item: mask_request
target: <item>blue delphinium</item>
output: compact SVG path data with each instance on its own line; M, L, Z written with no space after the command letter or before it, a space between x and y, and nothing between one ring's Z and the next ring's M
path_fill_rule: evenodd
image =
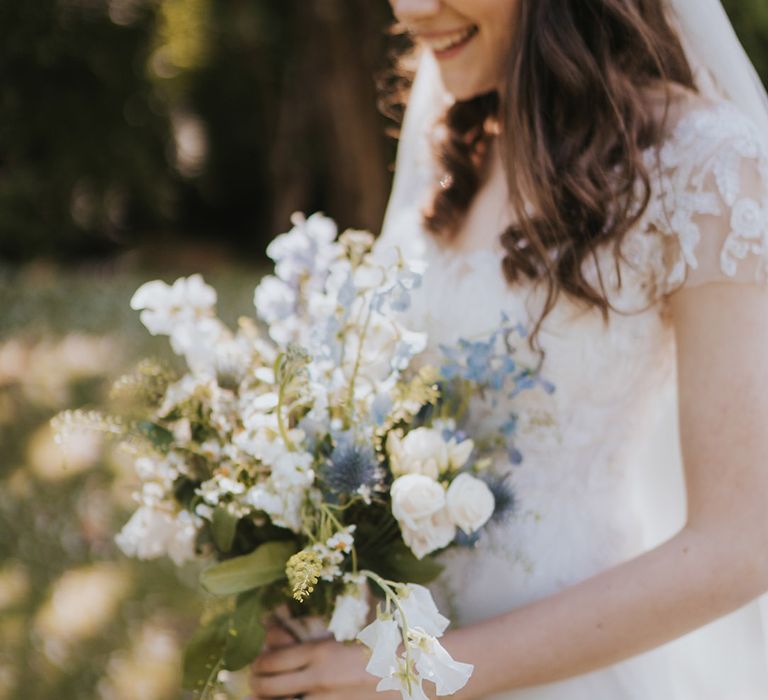
M335 444L331 452L321 470L321 476L329 491L338 495L369 494L379 486L383 475L372 446L368 443L356 441L352 431L346 431L335 434Z
M527 338L527 331L520 323L512 324L507 314L502 314L499 326L489 335L477 340L462 338L453 346L440 345L444 360L440 370L441 376L447 382L466 382L477 388L486 401L494 408L498 406L501 399L511 400L524 391L539 388L550 394L555 391L554 385L541 376L538 369L524 366L515 359L515 340ZM500 428L510 460L513 464L520 464L524 458L513 442L517 427L517 416L513 414Z

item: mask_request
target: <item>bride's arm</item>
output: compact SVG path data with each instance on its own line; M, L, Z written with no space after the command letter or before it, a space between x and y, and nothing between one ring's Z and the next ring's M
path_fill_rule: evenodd
M670 298L677 337L680 426L688 500L688 515L685 527L668 541L646 553L558 593L476 625L449 632L442 641L456 659L476 664L476 669L467 687L455 696L459 700L477 700L495 692L556 681L606 666L663 644L744 605L768 589L768 375L768 290L756 286L715 283L679 290ZM307 700L374 700L397 695L375 693L376 679L364 673L365 657L362 648L331 642L298 645L263 655L254 666L254 698L292 697L303 693Z
M670 297L677 339L680 431L688 501L687 523L679 533L655 549L549 597L477 625L453 632L445 643L456 658L476 664L476 671L462 698L478 698L492 692L552 682L603 667L665 643L738 608L768 590L768 293L758 286L723 283L682 289Z

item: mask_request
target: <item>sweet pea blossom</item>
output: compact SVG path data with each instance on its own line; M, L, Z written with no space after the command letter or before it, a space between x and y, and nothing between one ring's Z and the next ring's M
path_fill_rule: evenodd
M328 629L332 632L337 641L350 641L355 639L365 625L369 611L369 606L366 595L367 587L358 583L347 586L344 593L336 597L333 614L330 621Z
M182 511L175 515L165 511L147 506L141 506L134 513L115 539L118 546L127 556L146 560L168 555L178 566L195 558L195 543L199 528L199 519L186 511Z
M409 628L419 628L429 635L439 637L444 633L449 624L449 620L440 613L429 590L423 586L415 584L408 584L402 588L398 598Z
M463 688L467 683L474 669L474 665L455 661L435 637L417 630L411 630L411 640L414 644L415 667L422 679L434 682L437 696L451 695Z
M371 656L366 667L367 672L379 678L387 678L397 671L399 664L397 652L402 640L399 624L392 618L378 616L376 620L364 628L357 634L356 638L371 650Z
M139 318L152 335L171 335L177 325L196 321L211 315L217 299L216 291L205 283L201 275L196 274L186 278L179 278L171 286L159 280L144 283L134 294L130 302L131 309L142 311Z
M423 689L423 682L414 669L407 669L407 662L403 659L397 659L397 670L389 676L382 679L377 686L377 691L384 691L388 690L397 691L401 693L403 700L429 700Z

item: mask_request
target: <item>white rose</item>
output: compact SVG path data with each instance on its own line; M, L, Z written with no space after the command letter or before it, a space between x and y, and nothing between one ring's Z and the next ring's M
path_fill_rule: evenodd
M417 428L409 433L402 439L393 432L388 435L387 443L392 471L395 475L412 474L421 474L435 480L448 467L449 461L448 447L439 432L428 428Z
M445 509L428 518L418 522L416 528L410 528L401 523L401 531L404 541L419 560L429 554L445 547L452 543L456 536L456 527Z
M391 488L392 508L393 514L397 520L411 528L416 528L420 522L431 517L445 508L446 500L446 494L443 486L429 477L421 474L407 474L396 479Z
M493 494L485 482L467 473L462 473L456 477L450 485L446 494L447 510L453 523L469 535L478 530L487 523L494 511L495 501Z
M447 546L455 538L456 528L446 511L446 496L444 487L432 479L421 474L407 474L396 479L391 488L392 506L393 515L399 522L404 541L419 559L436 550Z

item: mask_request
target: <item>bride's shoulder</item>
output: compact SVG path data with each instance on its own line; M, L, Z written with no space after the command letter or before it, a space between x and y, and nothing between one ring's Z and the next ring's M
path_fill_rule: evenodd
M665 164L669 167L681 163L691 164L712 155L713 150L758 160L768 158L768 136L762 134L752 119L735 104L723 98L714 98L697 93L678 85L670 87L670 96L664 120L664 103L658 98L655 105L658 116L665 123L661 146Z
M673 289L679 284L694 285L710 281L755 281L768 279L768 143L751 118L732 102L702 96L680 88L675 91L668 111L665 134L660 145L646 153L654 187L654 196L646 214L646 222L669 237L674 244L672 269L667 280L667 287Z

